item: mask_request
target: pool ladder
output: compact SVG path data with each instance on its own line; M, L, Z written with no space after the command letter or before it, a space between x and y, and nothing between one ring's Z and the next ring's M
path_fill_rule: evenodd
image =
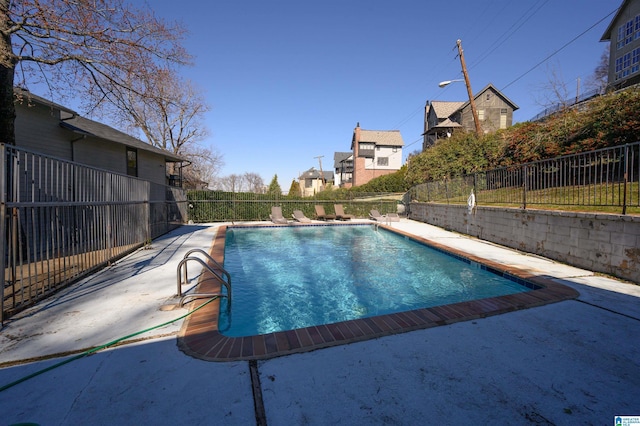
M187 299L222 297L226 297L228 301L228 308L231 307L232 294L231 287L231 276L224 268L207 253L201 249L192 249L185 254L184 257L177 266L177 296L181 298L178 307L182 308ZM226 294L222 293L195 293L183 295L181 286L188 283L188 278L187 263L190 261L195 261L199 263L216 277L226 289ZM214 265L216 269L199 257L191 256L194 252L204 255L208 261Z

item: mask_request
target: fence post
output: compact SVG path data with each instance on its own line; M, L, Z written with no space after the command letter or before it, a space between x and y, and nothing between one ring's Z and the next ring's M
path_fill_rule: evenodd
M625 143L624 150L624 167L623 190L623 203L622 214L626 216L627 198L627 187L628 179L629 157L629 145Z
M476 171L473 175L473 191L476 205L478 204L478 200L477 181L477 173Z
M0 146L0 265L2 273L0 276L0 294L2 303L0 305L0 330L3 326L4 320L4 298L5 280L6 260L6 249L7 245L6 238L6 218L7 220L6 211L7 181L6 177L8 172L6 149L5 143L1 143Z
M447 202L448 205L449 203L448 187L447 182L447 177L446 175L444 180L445 188L445 194Z
M527 183L527 165L524 165L522 170L523 176L523 209L526 209L526 203Z

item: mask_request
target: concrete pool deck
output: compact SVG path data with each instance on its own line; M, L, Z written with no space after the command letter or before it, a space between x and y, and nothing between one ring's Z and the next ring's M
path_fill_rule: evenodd
M260 361L209 362L187 356L175 344L187 310L159 310L175 301L177 264L189 249L210 247L217 225L187 225L153 242L150 248L142 249L6 322L0 332L0 388L17 383L0 392L0 417L2 424L29 422L44 424L178 424L255 424L263 421L270 425L311 424L414 424L463 423L612 424L615 415L640 415L640 287L426 225L405 219L391 226L482 258L532 271L575 289L581 294L575 299L513 312ZM127 336L132 337L109 349L75 359L68 357Z

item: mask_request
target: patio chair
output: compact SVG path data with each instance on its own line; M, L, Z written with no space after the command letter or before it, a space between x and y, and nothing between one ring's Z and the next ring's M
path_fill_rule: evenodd
M372 209L369 214L370 218L370 219L381 222L383 221L390 222L399 222L400 218L398 214L396 213L388 213L385 215L381 215L378 210Z
M336 219L336 215L326 214L323 206L321 205L315 205L315 209L317 218L319 220L332 220Z
M374 209L371 209L369 215L370 219L376 221L385 221L386 219L387 218L383 215L381 215L379 211Z
M293 219L298 222L303 223L311 223L311 220L307 217L305 215L302 211L298 210L294 210L292 214Z
M271 214L269 216L272 222L278 224L287 224L288 220L285 218L283 216L281 207L273 206L271 210Z
M335 204L334 207L336 214L336 218L339 220L350 220L355 217L353 216L355 215L347 214L345 213L342 204Z

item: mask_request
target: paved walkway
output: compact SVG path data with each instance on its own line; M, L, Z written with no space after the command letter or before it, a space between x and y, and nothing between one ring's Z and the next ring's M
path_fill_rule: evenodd
M404 220L392 226L492 260L536 271L580 291L578 299L505 314L299 354L250 363L246 361L218 363L194 359L177 350L176 336L187 310L160 310L175 301L177 263L190 248L210 248L216 226L185 226L153 242L151 249L142 249L8 321L0 331L0 388L16 383L0 392L0 424L31 422L45 425L102 424L255 424L262 421L270 425L313 424L483 424L494 423L527 424L612 424L614 415L640 415L640 287L452 233L425 224ZM127 335L129 339L89 356L78 356L86 349L116 341ZM257 421L253 390L258 390L258 413L264 413ZM190 267L190 275L199 273Z

